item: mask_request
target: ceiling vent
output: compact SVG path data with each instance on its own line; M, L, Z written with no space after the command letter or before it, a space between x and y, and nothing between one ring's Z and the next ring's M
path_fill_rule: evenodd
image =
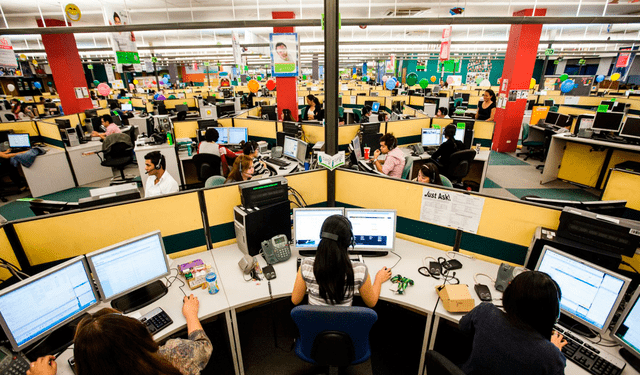
M431 8L402 8L394 10L390 9L385 12L385 17L415 17L423 15L429 12Z

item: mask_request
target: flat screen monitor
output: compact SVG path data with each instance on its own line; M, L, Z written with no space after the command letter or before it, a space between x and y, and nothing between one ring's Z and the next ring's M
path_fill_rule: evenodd
M217 113L218 117L221 117L231 115L235 113L235 105L232 103L228 103L224 104L218 104L217 107Z
M374 113L378 113L380 108L380 103L374 101L371 107L372 108L371 112Z
M277 118L277 109L275 105L267 105L261 107L261 113L263 118L265 118L265 117L270 120L276 120Z
M380 132L380 123L362 123L364 124L360 124L360 129L362 134L376 134Z
M224 127L215 129L219 131L219 138L217 142L218 144L231 145L239 145L242 141L247 142L248 138L248 129L246 128Z
M0 291L0 323L14 351L20 351L31 344L46 337L58 328L78 317L90 308L98 303L98 298L84 256L79 256L26 279L12 286Z
M361 145L359 136L357 134L352 141L351 142L351 143L353 147L353 151L355 154L356 160L360 160L363 158Z
M610 111L613 109L615 102L608 100L605 100L601 101L600 105L605 105L607 106L607 110Z
M283 155L284 155L292 159L297 159L298 145L298 140L294 138L289 136L285 136L284 138L283 151Z
M524 196L521 200L558 207L571 207L600 214L619 217L623 217L625 213L627 201L623 200L599 201L577 201L532 197Z
M595 131L600 131L619 132L624 114L619 112L597 112L595 116L592 128Z
M640 294L640 288L637 289L630 301L628 302L613 331L612 338L621 346L620 353L623 358L629 362L637 364L640 360L640 304L638 301ZM636 366L633 367L638 370Z
M422 147L439 146L441 143L441 128L422 128L421 132L422 136Z
M382 255L394 250L396 227L396 210L370 209L357 209L345 208L345 216L351 221L355 242L355 246L350 251L366 255L371 254L378 253Z
M296 159L302 164L304 164L306 159L308 145L307 142L301 141L303 140L297 139L298 145L296 151Z
M548 100L544 100L544 106L546 106L550 107L554 106L554 100L550 99L546 99Z
M464 142L466 123L465 126L461 126L458 124L456 125L457 127L454 137L455 140L465 143ZM446 138L444 132L445 131L442 132L441 141L442 143L446 142ZM453 124L456 124L455 120Z
M336 215L344 215L344 208L293 208L293 237L294 247L299 250L316 250L320 240L320 234L323 223L329 216Z
M300 134L301 130L301 124L295 123L297 122L291 122L287 121L282 123L283 125L283 132L289 135L296 137Z
M175 112L188 112L188 106L183 104L181 105L176 105L175 108ZM123 109L124 111L124 108Z
M544 122L547 124L555 125L557 123L559 115L559 114L560 113L548 111L547 115Z
M528 100L527 103L527 110L533 110L533 108L535 104L535 100Z
M55 119L56 124L57 124L59 129L61 130L67 128L71 128L71 123L69 119Z
M133 107L131 103L121 103L120 108L124 111L133 111Z
M606 331L623 297L630 282L630 279L577 257L558 250L545 244L535 269L546 273L559 285L561 293L560 309L562 313L582 324L602 334Z
M560 114L559 112L558 117L556 123L556 125L560 127L564 127L567 126L568 121L569 123L570 118L568 115Z
M103 300L107 301L126 294L157 280L169 274L169 266L160 231L155 231L96 251L86 255L93 275Z
M612 108L611 107L611 111L616 112L624 112L627 107L627 106L631 106L629 104L621 102L614 102L614 104Z
M439 93L440 89L440 86L434 86L432 89L432 93L435 94Z
M218 127L218 123L217 120L209 119L203 120L205 119L201 120L197 120L198 126L199 129L204 130L205 130L210 127Z
M620 132L620 136L630 138L636 139L640 139L640 117L634 117L628 116L623 125Z
M84 111L85 115L86 118L97 117L98 117L97 110L93 109L88 109Z
M30 138L28 133L15 133L11 134L8 134L7 136L9 144L9 147L14 148L29 148L31 147Z

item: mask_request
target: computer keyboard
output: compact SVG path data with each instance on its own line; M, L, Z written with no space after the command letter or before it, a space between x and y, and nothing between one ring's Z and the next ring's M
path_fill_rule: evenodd
M152 310L140 318L139 317L139 321L143 323L146 327L149 332L153 335L158 332L165 328L173 323L172 319L168 315L163 309L159 307Z
M267 162L277 165L281 167L287 166L291 163L285 161L281 159L272 158L267 157L267 158L263 159Z
M561 326L556 324L554 329L562 334L567 342L562 351L566 358L575 363L586 370L591 374L600 375L616 375L620 374L626 365L626 361L603 352L583 341L577 335Z

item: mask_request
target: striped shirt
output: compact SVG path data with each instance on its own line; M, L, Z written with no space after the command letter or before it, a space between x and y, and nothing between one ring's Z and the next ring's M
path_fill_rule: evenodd
M301 273L307 287L309 303L311 305L330 305L332 304L320 297L319 290L319 286L317 282L313 271L315 258L304 258L301 264ZM352 262L354 274L354 291L359 290L368 277L368 267L362 262ZM341 304L336 304L336 306L352 306L353 294L346 296L346 297Z

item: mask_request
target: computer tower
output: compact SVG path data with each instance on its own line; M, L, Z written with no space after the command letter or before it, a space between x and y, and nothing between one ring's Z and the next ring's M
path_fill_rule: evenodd
M253 256L258 255L261 250L261 242L283 233L289 239L291 239L291 228L290 205L289 200L256 209L247 209L241 206L234 207L234 226L238 247L244 253Z

